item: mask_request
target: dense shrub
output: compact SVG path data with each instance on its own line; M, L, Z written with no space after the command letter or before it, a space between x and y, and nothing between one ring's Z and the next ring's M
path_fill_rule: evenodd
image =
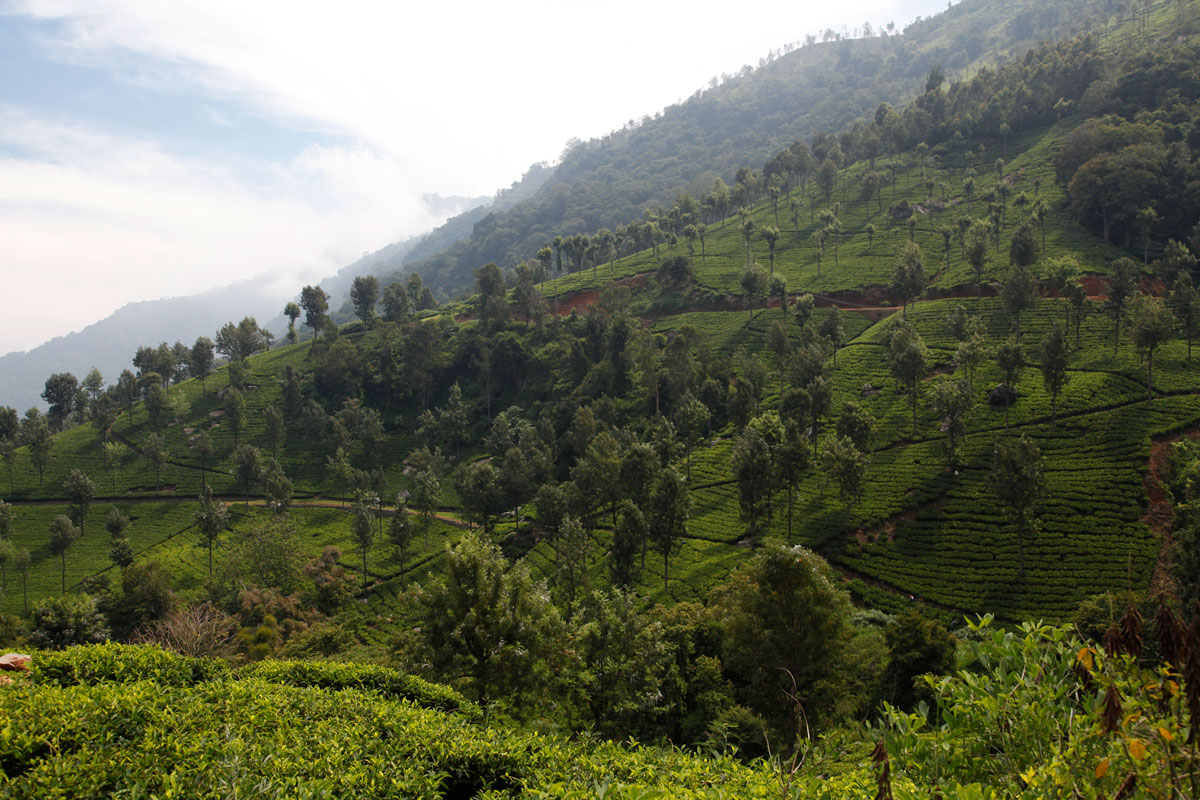
M200 683L225 677L229 671L225 663L221 661L180 656L152 645L121 645L113 643L75 647L58 652L39 652L33 660L31 674L33 682L63 686L150 681L166 686L194 686Z
M46 599L36 605L31 616L29 642L36 647L47 648L62 648L76 645L103 642L109 637L108 627L93 598L87 595L66 595Z
M248 665L238 670L239 677L256 679L272 683L328 689L359 689L376 691L387 697L406 699L420 706L450 711L461 711L473 717L479 713L476 706L454 690L389 668L370 664L303 661L281 661L269 660Z

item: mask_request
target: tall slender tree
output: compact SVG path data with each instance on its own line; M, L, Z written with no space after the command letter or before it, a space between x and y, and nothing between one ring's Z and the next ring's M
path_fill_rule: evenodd
M206 485L202 490L199 500L199 509L195 516L198 527L208 554L208 573L210 581L213 576L214 551L218 543L221 532L229 528L229 512L222 501L214 499L210 488Z
M780 233L778 228L773 226L765 226L761 229L760 234L767 243L768 247L769 261L769 275L774 276L774 261L776 248Z
M1147 366L1147 398L1152 401L1153 397L1153 365L1156 350L1174 335L1175 327L1175 320L1170 310L1162 299L1146 295L1139 295L1131 304L1131 337L1136 348L1144 354Z
M61 567L61 593L65 595L65 560L67 551L78 537L79 532L68 516L59 514L51 522L48 529L49 535L48 543L51 553L60 557Z
M63 482L63 492L73 507L71 515L79 527L80 537L84 534L87 513L96 495L96 486L82 471L72 468Z
M1119 333L1121 321L1127 310L1130 300L1137 290L1137 266L1132 260L1123 257L1115 260L1112 265L1113 274L1110 280L1108 294L1104 307L1113 319L1114 325L1114 355L1118 353L1120 337Z
M997 500L1006 512L1017 533L1019 561L1019 578L1023 581L1025 572L1024 548L1025 538L1036 532L1037 522L1036 506L1046 492L1046 481L1040 448L1025 435L1018 439L999 443L995 450L990 483Z
M692 507L692 499L686 488L684 478L672 468L666 467L659 475L651 502L652 513L650 517L650 537L663 560L664 593L669 589L669 558L682 547L683 537L686 532L685 524L691 513Z
M372 519L370 506L366 497L362 492L356 498L353 510L353 521L352 528L356 545L360 551L362 559L362 571L363 587L367 587L368 577L368 554L374 539L374 527Z
M1057 408L1057 400L1070 377L1067 371L1068 357L1068 347L1063 327L1056 320L1041 343L1041 370L1046 391L1051 395L1052 428L1056 428Z

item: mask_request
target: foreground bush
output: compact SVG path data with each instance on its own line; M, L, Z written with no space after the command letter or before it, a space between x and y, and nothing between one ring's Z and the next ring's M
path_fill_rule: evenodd
M554 792L587 791L604 782L672 788L672 797L769 797L771 775L726 759L704 759L675 750L611 744L592 745L496 726L470 724L462 715L421 708L371 692L314 690L247 678L179 687L146 682L67 687L26 682L0 690L0 719L20 719L23 724L0 726L0 796L7 798L106 798L114 796L196 798L415 798L517 797L539 788L557 787Z
M124 645L106 643L72 648L63 651L38 653L32 663L31 679L36 683L64 686L150 681L163 686L188 687L227 676L230 670L222 661L181 656L152 645Z
M355 689L376 691L387 697L407 700L424 707L449 711L464 711L470 716L478 716L479 708L453 689L384 667L371 664L304 661L262 661L242 667L237 674L241 677L252 678L271 683L327 689Z

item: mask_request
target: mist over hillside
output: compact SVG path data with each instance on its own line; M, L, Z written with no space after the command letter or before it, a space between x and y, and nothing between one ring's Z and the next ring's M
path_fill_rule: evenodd
M281 337L288 326L280 310L301 288L286 286L276 274L258 276L193 295L131 302L96 323L52 339L27 351L19 351L0 356L0 403L23 410L31 406L46 407L40 395L45 381L52 373L71 372L80 378L95 366L108 382L114 382L121 371L128 368L138 346L180 341L190 345L198 336L212 336L221 325L250 315L264 327ZM387 245L360 258L318 283L330 296L335 310L344 304L353 278L366 274L386 275L399 268L411 248L425 239L420 236ZM464 207L482 215L491 198L427 195L423 198L434 214L461 216ZM450 241L444 233L440 241Z
M196 295L128 303L104 319L75 332L54 338L26 352L14 352L0 357L0 404L23 410L32 406L45 407L40 395L45 381L51 373L70 372L82 378L93 366L99 369L107 382L114 382L122 370L129 368L131 359L138 346L180 340L190 344L198 336L212 336L215 330L234 316L266 316L276 303L268 293L274 282L262 279L252 279Z

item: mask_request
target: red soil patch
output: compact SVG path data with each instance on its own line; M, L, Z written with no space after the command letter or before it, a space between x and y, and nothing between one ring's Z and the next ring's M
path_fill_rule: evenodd
M876 285L857 290L843 290L813 295L816 308L835 307L860 313L874 323L901 310L892 297L887 287ZM555 298L547 297L546 301L552 312L564 317L574 313L581 314L600 299L602 290L597 287L568 293ZM985 284L981 288L971 284L947 288L930 288L922 299L944 299L986 297L999 296L999 285ZM744 304L737 296L724 295L715 301L703 304L691 304L669 311L670 315L699 311L746 311ZM1086 274L1079 277L1089 299L1099 301L1106 300L1110 280L1105 276ZM644 288L650 273L642 273L614 281L615 285L628 287L635 290ZM1160 296L1163 291L1162 280L1144 275L1141 281L1142 291ZM1059 292L1043 284L1041 288L1046 297L1061 297ZM765 308L778 308L780 304L778 296L766 299ZM473 312L457 316L456 321L463 322L475 319ZM664 314L652 314L641 317L645 324ZM789 302L800 295L791 294Z
M555 308L551 313L556 313L561 317L570 317L571 312L580 313L586 312L588 307L595 302L599 302L601 289L583 289L559 296L557 300L552 297L546 297L546 305ZM628 287L632 289L640 289L646 286L647 272L643 272L638 275L633 275L612 282L620 287Z
M555 313L561 316L568 316L574 312L584 312L586 308L599 300L601 292L597 289L581 290L548 302L555 304Z
M1083 286L1089 299L1099 301L1107 299L1110 282L1109 277L1090 274L1080 276L1080 282ZM1155 277L1143 276L1140 281L1141 289L1145 294L1160 295L1165 291L1161 280ZM1058 291L1045 287L1046 296L1057 297L1061 296Z

